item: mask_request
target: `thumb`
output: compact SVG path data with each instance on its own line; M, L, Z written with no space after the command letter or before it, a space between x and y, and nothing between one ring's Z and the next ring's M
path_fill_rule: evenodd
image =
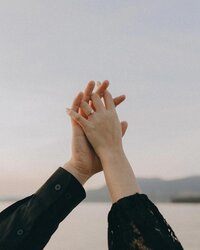
M128 127L128 123L126 121L122 121L121 124L122 138L126 132L126 131Z

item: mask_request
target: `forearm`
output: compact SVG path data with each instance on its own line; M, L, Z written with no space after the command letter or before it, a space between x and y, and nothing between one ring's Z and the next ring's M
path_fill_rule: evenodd
M113 203L126 196L141 192L140 188L138 184L131 166L123 150L121 150L117 152L111 152L103 155L105 156L101 159L104 172L105 179L108 187L111 198L111 199Z
M48 179L34 194L11 205L0 213L0 249L25 249L36 250L42 249L46 245L50 238L57 228L59 224L86 196L85 190L79 182L71 174L60 167Z

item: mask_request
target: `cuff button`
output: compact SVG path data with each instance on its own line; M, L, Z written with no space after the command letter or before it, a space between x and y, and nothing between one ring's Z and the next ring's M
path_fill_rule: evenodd
M56 184L54 188L55 188L56 191L59 191L61 189L61 185L60 184Z
M24 230L22 229L18 229L17 231L17 235L20 236L24 234Z

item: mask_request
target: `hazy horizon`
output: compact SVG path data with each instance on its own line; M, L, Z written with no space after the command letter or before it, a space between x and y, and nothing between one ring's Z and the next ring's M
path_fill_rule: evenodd
M71 125L68 117L65 112L66 107L70 107L73 98L76 93L83 89L89 80L102 81L106 79L110 80L110 90L114 96L125 94L127 98L123 104L117 108L120 119L128 121L129 125L126 135L123 139L125 151L137 177L157 177L165 179L173 179L191 176L200 175L200 158L199 154L200 142L200 119L199 115L200 105L200 85L199 68L200 62L199 1L175 1L171 2L149 1L124 1L114 0L108 1L102 0L66 1L62 0L54 1L31 1L20 0L16 2L9 0L0 2L0 13L1 17L0 28L1 35L0 46L0 112L1 116L0 125L0 187L1 193L8 189L23 192L33 191L49 177L58 167L63 165L70 157ZM104 182L103 173L94 176L84 187L89 188L102 186ZM31 180L35 184L30 190L26 189Z

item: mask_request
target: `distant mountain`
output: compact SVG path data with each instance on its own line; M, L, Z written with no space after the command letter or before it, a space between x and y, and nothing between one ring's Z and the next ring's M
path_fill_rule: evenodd
M172 180L165 180L158 178L139 178L137 179L143 193L147 194L150 199L154 202L168 202L173 200L171 199L174 199L184 197L191 197L195 196L196 197L200 197L200 176L193 176L185 178ZM88 190L87 192L87 196L85 200L87 202L93 201L98 202L109 202L110 200L108 191L106 186L96 190Z
M143 193L147 194L150 199L154 202L168 202L172 201L179 202L198 202L200 199L200 176L193 176L185 178L172 180L165 180L158 178L136 178L139 184ZM87 190L87 194L85 202L110 202L110 197L106 186L103 186L102 188L90 190ZM18 195L19 191L16 195L0 195L0 201L8 201L13 202L21 199L28 195L27 194L23 195ZM32 188L34 191L36 189ZM33 193L33 190L30 194Z

